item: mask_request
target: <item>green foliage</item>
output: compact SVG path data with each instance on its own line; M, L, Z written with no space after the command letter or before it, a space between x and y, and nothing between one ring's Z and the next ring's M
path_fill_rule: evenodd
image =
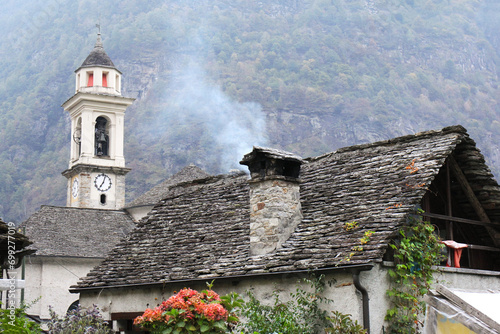
M304 280L302 281L310 285L311 291L306 291L299 285L294 293L290 293L290 301L286 302L281 301L277 291L273 292L274 305L264 305L256 298L252 292L248 292L248 296L249 300L243 305L241 313L245 320L236 328L243 333L255 333L310 334L323 333L325 328L329 326L330 322L327 318L327 312L320 306L334 302L331 300L321 296L325 287L324 276Z
M433 275L436 270L432 267L440 264L441 258L440 251L443 246L439 241L439 237L434 232L434 227L428 222L422 221L421 210L409 218L409 224L400 230L400 240L390 246L394 249L395 269L388 271L394 286L386 292L391 299L393 307L388 310L385 318L389 323L389 333L419 333L422 326L422 318L425 312L425 304L422 299L428 292L433 281Z
M4 333L19 334L23 334L42 333L39 325L27 317L26 310L36 301L28 305L24 304L17 308L11 309L7 308L7 309L0 308L0 332Z
M51 318L48 324L49 334L110 334L114 332L106 321L104 321L97 306L93 305L93 307L83 311L80 307L69 312L60 318L54 311L52 308L49 308Z
M350 231L356 229L358 226L359 225L358 222L354 221L352 222L347 222L344 224L344 228L346 231Z
M351 319L350 315L343 314L337 311L333 311L332 314L334 314L326 319L331 322L331 327L326 328L325 331L326 333L339 334L366 334L367 332L361 325Z

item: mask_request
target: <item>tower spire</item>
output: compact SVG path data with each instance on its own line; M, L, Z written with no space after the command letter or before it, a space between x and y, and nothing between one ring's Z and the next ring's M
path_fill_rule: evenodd
M96 24L96 28L98 29L97 38L96 45L95 43L95 48L103 48L103 46L101 36L101 29L100 20L99 23Z

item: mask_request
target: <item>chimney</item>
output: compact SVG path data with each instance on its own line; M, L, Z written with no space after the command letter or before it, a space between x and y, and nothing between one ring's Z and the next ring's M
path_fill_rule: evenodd
M250 184L250 249L251 255L260 255L269 253L279 248L290 236L302 219L300 199L300 165L304 162L300 156L280 150L258 147L254 147L252 151L244 156L240 164L248 166L251 175Z

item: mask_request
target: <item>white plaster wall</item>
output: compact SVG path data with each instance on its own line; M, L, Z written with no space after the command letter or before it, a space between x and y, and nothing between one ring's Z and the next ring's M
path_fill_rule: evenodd
M100 263L103 259L94 259L59 257L30 256L26 258L26 278L25 301L30 302L40 297L40 300L28 310L28 314L40 316L43 319L50 319L49 306L52 306L56 313L60 315L65 314L68 308L75 300L79 299L79 295L70 293L69 287L76 284L80 277L84 277L91 269Z
M99 305L103 309L105 318L110 319L110 313L129 312L142 312L148 307L153 307L184 287L190 287L198 290L206 288L205 282L170 284L163 289L158 287L138 288L105 289L97 291L82 292L80 300L83 306ZM220 279L215 282L214 290L222 295L234 291L244 296L246 290L252 290L259 300L273 303L272 294L274 290L279 291L283 301L288 300L290 292L295 292L297 280L303 276L293 275L272 275L267 277L244 278L238 279ZM371 334L383 334L384 319L386 312L390 305L385 293L390 286L388 271L389 268L382 265L376 265L371 271L361 272L360 277L361 285L367 289L369 297L370 318ZM324 296L335 301L327 307L350 315L362 325L362 297L353 284L352 275L347 272L331 272L325 276L326 281L333 283L325 288ZM438 280L450 288L500 289L500 273L495 273L483 271L471 271L463 270L459 272L444 272L437 275Z
M500 272L482 270L478 270L462 268L442 268L442 271L435 275L436 280L436 284L441 284L447 287L451 288L466 289L485 290L487 289L500 290Z
M26 303L31 303L36 299L41 296L41 291L42 269L43 267L41 262L34 256L25 256L25 288L24 299ZM28 310L28 314L33 315L40 315L41 311L41 303L37 302L31 306Z
M137 222L144 217L151 211L154 206L152 205L148 206L143 206L130 208L126 208L126 210L133 218L136 222Z

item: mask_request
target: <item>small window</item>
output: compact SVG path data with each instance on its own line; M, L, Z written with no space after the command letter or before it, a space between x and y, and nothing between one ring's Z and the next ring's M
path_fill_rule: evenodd
M93 87L93 73L88 73L88 78L87 87Z
M102 86L104 87L108 87L107 80L107 73L105 72L103 72L102 77Z
M100 197L100 203L103 205L107 204L106 203L106 196L105 194L101 194Z

